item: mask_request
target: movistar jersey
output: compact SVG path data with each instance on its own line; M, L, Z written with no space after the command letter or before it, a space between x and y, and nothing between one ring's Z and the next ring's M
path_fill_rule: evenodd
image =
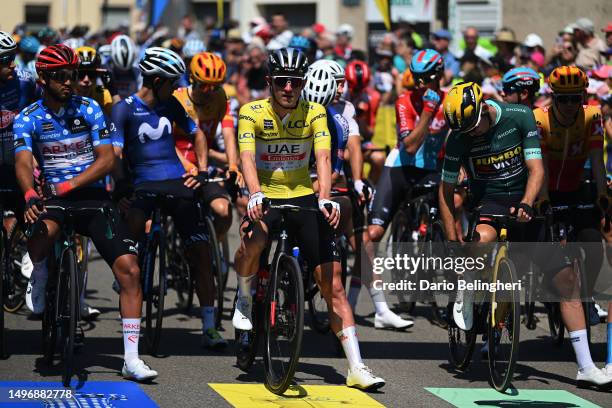
M86 97L72 96L70 100L56 113L46 106L41 99L22 110L15 118L13 126L15 153L25 150L32 151L40 166L43 175L48 182L57 183L72 179L87 169L95 160L94 149L98 146L112 143L102 110L97 102ZM104 187L102 180L93 183L97 187Z
M197 130L196 124L189 116L178 101L173 96L166 102L157 104L154 108L150 107L134 94L113 106L111 119L116 128L117 136L120 146L124 146L124 151L133 174L135 184L151 181L157 181L181 178L184 173L184 169L176 153L172 129L173 122L184 130L188 135L194 135Z
M35 82L29 73L19 70L15 70L12 79L0 85L0 165L14 165L13 132L13 121L15 116L30 103L35 99Z
M456 132L451 133L447 141L442 173L442 181L449 183L456 183L461 165L468 171L470 188L477 204L484 196L507 194L521 194L525 191L528 175L526 160L538 159L542 157L534 115L526 106L496 102L488 100L487 104L497 112L496 121L486 134L476 137Z
M328 120L327 121L331 136L331 156L332 172L342 173L344 161L344 150L345 150L349 135L349 124L345 117L330 105L327 109Z

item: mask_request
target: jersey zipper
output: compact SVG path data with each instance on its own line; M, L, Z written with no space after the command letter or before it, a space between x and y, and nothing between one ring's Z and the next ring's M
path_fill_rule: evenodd
M564 136L564 142L563 157L560 170L557 177L556 188L556 190L559 190L560 181L562 176L568 151L569 143L569 129L565 128L564 131L565 135Z

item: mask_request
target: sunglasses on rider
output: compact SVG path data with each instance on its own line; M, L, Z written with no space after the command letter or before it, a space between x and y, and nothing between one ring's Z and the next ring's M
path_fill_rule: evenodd
M80 70L82 71L78 71L78 78L79 80L83 80L85 77L89 77L90 80L94 81L98 78L99 74L98 72L91 70Z
M15 60L16 54L9 54L11 55L7 55L0 57L0 65L9 65Z
M578 104L582 103L583 99L583 95L579 94L571 94L567 95L556 95L554 99L557 103L562 104Z
M62 70L58 71L50 71L45 73L48 79L61 83L64 83L68 81L72 81L73 82L77 80L78 76L78 71L74 70Z
M294 89L299 88L303 85L304 81L304 79L300 77L290 77L278 76L273 78L274 85L279 88L285 89L284 88L288 85L286 84L290 83L292 88Z

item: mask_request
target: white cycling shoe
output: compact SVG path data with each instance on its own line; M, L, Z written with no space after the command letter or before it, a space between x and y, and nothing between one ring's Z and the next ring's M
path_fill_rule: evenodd
M412 320L404 319L392 311L390 309L382 314L376 313L375 318L375 329L395 329L399 330L406 329L411 327L415 324Z
M239 330L248 331L252 330L253 328L251 320L252 302L252 296L240 296L237 301L235 309L232 320L233 327Z
M456 299L453 306L453 316L456 326L462 330L466 331L471 329L473 324L473 293L470 291L458 291Z
M608 364L603 368L602 367L602 371L607 377L612 378L612 363Z
M601 320L605 320L605 319L608 315L608 311L600 306L599 304L595 303L593 303L594 307L597 312L598 316L600 319Z
M612 375L607 375L606 369L600 369L594 366L578 371L576 379L579 387L582 386L595 386L599 387L604 388L612 387Z
M21 272L24 277L28 279L30 279L32 272L34 267L29 255L30 254L26 251L22 258L21 263Z
M29 310L35 314L41 314L44 312L45 306L46 288L47 278L44 279L31 277L28 283L26 294L26 305Z
M346 383L347 386L357 388L363 390L375 390L384 386L385 384L385 380L381 378L374 375L370 369L363 363L352 368L353 369L349 368Z
M122 374L125 379L134 380L141 382L145 381L149 381L154 379L158 376L158 372L152 369L139 358L132 360L129 365L125 360L122 370Z

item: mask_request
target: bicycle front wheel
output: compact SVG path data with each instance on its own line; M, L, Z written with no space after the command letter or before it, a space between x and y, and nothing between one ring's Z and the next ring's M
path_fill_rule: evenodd
M145 256L145 266L147 269L145 273L145 297L146 303L145 326L145 342L148 350L151 355L155 356L158 352L161 336L163 320L163 315L166 287L166 262L164 245L159 238L158 234L151 241ZM156 256L159 251L159 256Z
M449 362L457 369L463 371L469 366L474 349L477 335L476 324L476 320L471 330L463 330L457 327L453 318L453 302L449 302L446 313L447 319L447 326L449 342ZM477 317L476 310L474 310L473 314L475 321Z
M265 387L274 394L281 395L286 391L292 381L299 358L303 333L304 305L304 294L302 278L296 259L285 254L281 254L272 273L264 305L264 363L266 375Z
M217 328L221 328L221 321L223 313L224 295L224 287L223 283L224 277L220 246L212 218L208 215L205 219L209 235L209 244L211 251L211 273L213 274L215 287L216 299L216 311L215 324Z
M491 306L488 318L488 360L491 383L496 390L503 393L511 384L518 355L520 334L520 291L514 288L509 290L497 290L491 294ZM514 263L505 256L499 260L497 270L497 281L504 284L513 284L517 282L517 273Z
M61 346L63 367L62 378L63 386L70 387L70 381L74 371L74 343L75 339L78 314L78 297L77 274L77 264L76 255L72 248L66 248L63 253L60 262L60 269L58 297L58 314L60 321L60 342Z

